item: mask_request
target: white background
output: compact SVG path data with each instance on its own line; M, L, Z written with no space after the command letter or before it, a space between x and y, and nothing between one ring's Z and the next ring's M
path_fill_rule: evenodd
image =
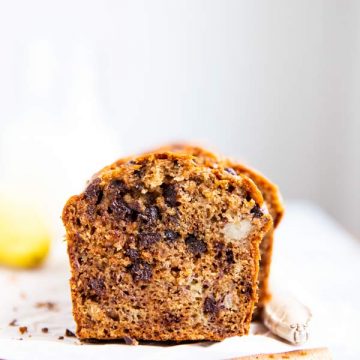
M120 156L172 140L201 141L229 155L243 159L255 166L279 184L285 198L305 198L313 200L332 214L353 234L360 236L359 188L360 180L360 2L343 0L279 1L156 1L55 1L0 1L0 183L7 189L12 186L19 194L34 197L59 229L61 208L69 195L80 190L86 179L102 166Z

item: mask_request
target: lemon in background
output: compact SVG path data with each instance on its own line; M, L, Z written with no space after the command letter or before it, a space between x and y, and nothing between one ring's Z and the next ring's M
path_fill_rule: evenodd
M35 267L41 264L45 259L49 252L51 240L50 232L47 228L44 220L34 206L28 203L19 201L18 199L6 197L0 194L0 265L5 265L14 267L29 268Z

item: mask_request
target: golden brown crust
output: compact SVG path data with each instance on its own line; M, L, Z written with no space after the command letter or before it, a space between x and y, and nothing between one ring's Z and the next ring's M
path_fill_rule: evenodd
M200 165L192 155L167 152L142 155L103 169L92 180L82 194L70 198L63 211L63 221L67 232L68 250L72 274L71 285L74 318L77 324L77 337L84 339L112 339L126 337L148 340L220 340L229 336L247 334L257 296L256 285L259 257L259 243L272 224L271 217L262 210L263 199L261 193L250 179L240 176L233 176L221 168L212 168Z

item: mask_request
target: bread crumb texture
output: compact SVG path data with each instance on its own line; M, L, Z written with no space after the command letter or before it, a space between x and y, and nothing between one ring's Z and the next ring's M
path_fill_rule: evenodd
M221 167L213 168L199 162L191 155L169 152L158 152L119 162L116 166L104 168L89 183L83 193L70 198L64 208L62 217L66 230L72 276L70 281L74 316L77 326L77 336L82 339L116 339L121 338L141 340L220 340L230 336L247 334L257 296L257 282L260 255L259 245L265 234L272 228L272 217L264 209L263 197L258 189L248 177L233 175Z

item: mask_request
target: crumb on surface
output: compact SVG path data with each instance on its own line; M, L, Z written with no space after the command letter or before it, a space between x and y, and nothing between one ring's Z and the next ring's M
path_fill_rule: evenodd
M59 335L58 340L64 340L64 336L60 336Z
M17 326L17 319L13 319L9 324L9 326Z
M27 333L28 329L27 326L20 326L19 328L19 332L22 334Z
M70 337L75 337L75 333L68 329L66 329L65 334L65 336Z
M36 308L44 308L51 311L53 310L57 310L58 308L56 303L54 302L48 301L46 302L37 302L35 305Z
M126 345L130 345L135 346L139 344L137 340L128 336L124 336L124 338L123 338L126 344Z
M50 330L46 327L44 327L41 329L42 333L48 333L49 331Z

